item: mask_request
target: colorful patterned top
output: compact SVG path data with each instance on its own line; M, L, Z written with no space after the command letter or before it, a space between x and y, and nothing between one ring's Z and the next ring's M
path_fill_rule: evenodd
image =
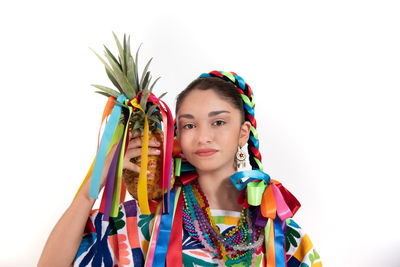
M140 214L140 211L135 200L129 200L120 205L119 214L117 218L110 218L110 221L102 221L103 214L97 210L93 210L89 218L82 241L74 261L74 266L144 266L144 259L147 251L154 214L146 215ZM317 267L322 266L319 256L309 238L302 230L291 218L286 221L287 227L285 239L285 246L287 257L287 267L301 266L302 267ZM182 258L183 266L217 266L220 262L207 251L203 245L196 240L192 239L187 232L183 230ZM213 217L222 234L236 226L240 218L240 212L217 210L210 210ZM266 260L264 254L265 250L264 246L257 251L256 266L265 266ZM238 264L234 266L243 266Z

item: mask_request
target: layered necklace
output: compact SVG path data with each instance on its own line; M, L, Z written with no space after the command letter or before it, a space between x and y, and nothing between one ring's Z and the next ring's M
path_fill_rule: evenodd
M197 179L183 187L183 196L184 200L183 215L183 220L184 228L193 239L197 240L210 252L215 256L224 261L227 266L243 262L248 266L254 265L257 251L264 241L264 231L259 227L254 226L251 219L253 213L248 209L242 209L240 219L238 225L222 236L211 214L208 202L197 181Z

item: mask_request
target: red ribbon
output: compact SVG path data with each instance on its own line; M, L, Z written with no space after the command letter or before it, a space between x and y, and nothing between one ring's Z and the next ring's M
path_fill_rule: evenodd
M171 235L168 247L167 255L166 260L166 266L169 267L178 266L182 266L182 230L183 224L182 220L183 214L182 216L183 210L183 194L181 191L176 208L174 219L171 231Z

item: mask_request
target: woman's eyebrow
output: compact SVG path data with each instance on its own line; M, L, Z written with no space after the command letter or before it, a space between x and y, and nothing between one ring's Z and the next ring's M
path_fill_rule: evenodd
M190 114L181 114L180 116L179 114L178 120L182 118L193 119L194 119L194 116Z
M213 117L218 115L222 113L230 113L229 111L225 110L222 110L218 111L213 111L208 113L208 117ZM179 114L178 120L182 118L193 119L194 119L194 116L191 114L181 114L180 116Z
M208 117L211 117L216 116L222 113L230 113L229 111L225 110L222 110L218 111L213 111L208 114Z

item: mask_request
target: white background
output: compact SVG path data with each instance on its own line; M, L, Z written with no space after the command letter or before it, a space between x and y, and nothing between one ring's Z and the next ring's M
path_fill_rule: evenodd
M1 184L0 189L1 219L0 266L35 266L52 227L69 204L89 168L95 154L101 117L106 98L95 93L91 83L110 85L101 63L87 47L92 48L102 54L102 43L116 52L112 32L131 34L133 49L143 42L140 59L142 63L154 56L151 68L154 77L162 76L155 91L156 95L169 91L165 99L173 110L176 94L201 73L216 70L235 71L250 84L256 97L256 114L265 171L285 185L301 202L302 206L295 218L310 236L326 266L399 266L400 232L398 228L400 137L399 115L400 63L400 4L396 1L246 1L71 1L5 1L0 4L1 50L0 78L1 92Z

